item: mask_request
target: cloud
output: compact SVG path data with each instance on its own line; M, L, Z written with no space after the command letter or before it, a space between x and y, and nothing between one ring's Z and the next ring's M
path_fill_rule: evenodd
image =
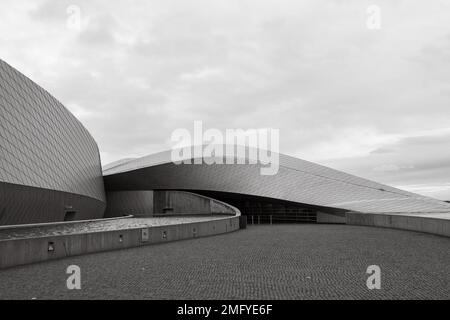
M389 172L393 172L401 170L410 169L414 169L414 166L412 165L401 165L401 166L393 164L383 164L379 166L373 168L374 171Z
M435 132L450 128L450 60L450 1L376 1L382 13L381 30L366 29L366 9L373 1L329 1L198 0L138 1L76 0L47 0L29 1L17 0L0 13L0 56L48 90L77 115L97 140L104 164L125 157L139 156L169 148L171 132L178 128L192 128L193 120L202 120L208 129L279 127L282 152L350 171L383 182L398 185L428 184L438 186L448 182L448 137ZM67 27L69 5L80 7L81 28L76 30Z
M375 150L389 150L389 152L371 152L366 155L358 157L350 157L338 159L332 159L324 161L322 163L366 178L381 182L414 192L418 191L429 196L434 196L446 200L450 199L450 191L447 186L450 182L450 130L433 130L428 132L420 132L415 135L399 137L395 142L387 143L383 146Z

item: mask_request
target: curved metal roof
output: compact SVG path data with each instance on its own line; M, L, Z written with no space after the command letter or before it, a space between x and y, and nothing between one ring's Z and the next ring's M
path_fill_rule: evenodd
M279 169L276 175L260 175L261 163L253 164L174 164L171 160L171 151L165 151L139 158L127 159L105 166L103 171L106 188L112 190L137 190L160 189L201 190L238 193L272 198L301 203L361 212L374 212L405 213L419 212L423 213L450 212L450 204L439 200L412 193L365 179L317 164L282 154L278 154L279 158Z

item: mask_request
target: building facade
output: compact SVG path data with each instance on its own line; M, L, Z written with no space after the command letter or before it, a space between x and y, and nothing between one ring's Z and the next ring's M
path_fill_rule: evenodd
M105 206L105 196L99 152L96 142L79 121L57 100L41 87L0 59L0 225L5 225L102 218Z
M0 225L9 225L93 219L133 214L146 216L157 214L222 214L228 211L226 204L236 207L242 214L266 221L275 217L280 221L331 222L342 222L346 212L381 213L429 213L450 212L450 204L434 199L384 185L316 164L281 154L277 157L279 168L275 175L261 175L262 164L258 162L242 164L238 161L232 161L228 164L219 164L206 160L199 164L176 164L171 161L171 150L135 159L122 159L102 168L97 143L80 122L57 100L41 87L0 59Z
M279 169L276 175L261 175L261 164L240 164L236 161L229 161L236 164L206 164L214 161L204 161L200 164L174 164L171 160L171 150L145 157L120 161L104 168L105 189L109 192L140 190L177 190L193 192L220 200L238 208L243 215L259 216L258 219L268 220L270 216L276 216L282 220L290 220L314 222L324 217L330 220L343 221L345 213L349 211L369 213L425 213L450 212L450 207L448 203L381 184L303 160L279 154Z

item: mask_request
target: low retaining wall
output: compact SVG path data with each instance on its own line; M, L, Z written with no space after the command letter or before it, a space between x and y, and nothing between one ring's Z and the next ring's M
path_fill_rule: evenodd
M233 214L237 209L221 201L208 197L190 192L174 190L154 190L154 204L153 211L154 215L169 214L187 215L194 214L198 215L201 214L205 215L218 214Z
M316 220L317 223L332 224L345 224L346 222L346 218L345 213L335 213L337 214L331 213L327 213L318 211L317 213Z
M106 193L107 199L107 205L105 213L105 217L119 217L124 215L145 216L153 216L165 214L180 214L189 215L193 214L198 215L202 214L207 215L222 213L233 214L235 211L233 207L223 202L201 195L185 191L173 190L140 190L136 191L109 191Z
M240 214L216 220L153 227L116 230L45 237L7 240L0 240L0 268L5 268L20 265L67 257L97 252L128 248L179 240L215 235L234 231L239 229L239 218Z
M382 214L360 213L348 212L346 215L346 223L350 225L357 225L383 227L415 231L450 237L450 220L420 216L412 216L392 214Z
M53 226L64 225L75 224L105 221L123 219L125 219L133 217L133 215L127 215L129 216L124 216L111 218L91 219L84 220L66 221L51 222L39 223L28 224L8 225L0 225L0 233L2 229L3 230L20 229L36 227L44 227Z

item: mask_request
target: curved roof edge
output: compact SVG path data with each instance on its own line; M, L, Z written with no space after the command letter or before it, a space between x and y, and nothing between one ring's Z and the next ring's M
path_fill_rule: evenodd
M292 193L299 193L298 199L305 199L305 194L314 190L322 194L324 199L329 199L322 204L327 203L333 207L354 210L362 212L373 210L374 207L388 207L393 203L402 210L411 211L450 212L450 204L443 201L410 192L362 178L337 170L287 155L273 152L272 154L283 171L282 177L274 177L274 181L286 181L286 187L295 190L286 190L292 197ZM194 159L193 146L179 149L169 150L133 159L127 159L105 166L103 173L105 178L120 175L132 175L139 170L172 163L172 153L177 154L177 159L182 161ZM265 150L245 147L245 159L259 160L251 157L254 152L269 152ZM297 182L300 180L310 183L309 189L303 188L295 189L297 184L292 184L293 180ZM225 154L215 158L233 158L235 165L238 158L235 153L229 154ZM330 190L340 195L331 200ZM202 158L213 162L215 156ZM186 154L179 152L190 149ZM315 196L310 198L317 200ZM263 166L262 162L257 163ZM285 199L291 201L295 199ZM225 145L221 146L224 150Z

